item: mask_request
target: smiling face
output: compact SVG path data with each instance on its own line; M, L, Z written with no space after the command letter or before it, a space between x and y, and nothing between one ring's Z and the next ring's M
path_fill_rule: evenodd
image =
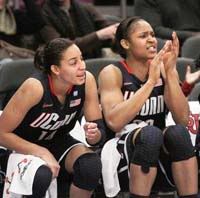
M122 40L121 42L122 44L127 53L127 56L131 56L135 58L136 59L140 59L144 60L153 59L157 52L157 41L155 37L154 32L150 24L145 21L141 19L142 20L140 20L133 24L131 24L128 33L128 38L126 39L121 39L124 40L125 45L124 46Z
M60 80L69 85L80 85L84 83L85 81L85 72L86 66L82 56L82 54L80 50L77 46L78 45L73 44L65 50L62 54L62 59L61 59L59 67L57 67L58 71L58 73L57 75Z

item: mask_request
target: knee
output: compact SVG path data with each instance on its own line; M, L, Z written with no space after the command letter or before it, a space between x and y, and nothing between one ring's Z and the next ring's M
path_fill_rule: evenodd
M162 131L158 128L154 126L147 126L142 128L140 133L139 134L136 139L136 144L141 144L152 145L158 148L162 145L163 141L163 136Z
M143 172L147 172L149 171L149 167L152 167L157 166L160 150L161 147L163 143L163 136L162 132L159 128L152 126L147 126L143 128L142 128L140 132L137 136L135 142L134 151L131 158L131 163L135 163L136 164L141 165L142 169Z
M78 187L82 189L91 191L95 189L97 186L99 182L99 180L101 176L101 172L102 166L100 158L96 153L86 153L82 155L81 155L75 162L73 166L74 173L73 176L73 184Z
M33 196L36 197L41 197L45 196L45 194L51 182L52 178L52 173L50 169L50 168L45 165L41 165L43 166L40 166L36 172L33 183Z
M165 149L169 155L172 161L180 161L188 159L194 156L195 155L194 148L191 141L190 135L186 127L182 126L184 125L176 124L178 125L170 126L168 127L164 135L164 145Z

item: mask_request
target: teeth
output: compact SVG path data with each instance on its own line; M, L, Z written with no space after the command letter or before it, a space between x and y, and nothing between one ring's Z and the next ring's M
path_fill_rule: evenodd
M155 47L153 46L148 46L147 49L155 49Z

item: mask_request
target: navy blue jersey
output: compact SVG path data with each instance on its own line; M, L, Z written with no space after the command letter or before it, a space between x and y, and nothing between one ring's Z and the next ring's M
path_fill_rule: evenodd
M139 123L144 120L147 124L156 126L162 130L165 126L165 118L166 106L164 100L164 82L162 78L159 79L159 80L152 91L149 97L145 103L142 107L142 108L138 113L133 119L131 122L135 123ZM129 98L142 87L145 82L140 81L135 75L128 72L128 67L125 62L120 62L122 63L117 65L117 66L121 71L123 80L121 90L123 94L124 98L125 101Z
M44 92L43 96L40 102L29 110L25 116L25 117L21 123L13 132L23 138L31 142L36 143L43 146L48 145L56 139L54 138L61 138L68 134L73 127L74 127L76 122L80 115L83 105L85 97L85 84L81 85L73 86L69 93L66 93L65 103L61 104L57 98L53 93L51 86L51 80L49 76L40 72L32 77L39 80L43 86Z

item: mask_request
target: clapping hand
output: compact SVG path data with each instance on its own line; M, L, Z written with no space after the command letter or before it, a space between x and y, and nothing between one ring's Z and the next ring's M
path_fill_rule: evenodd
M172 70L176 68L176 64L179 52L179 42L176 32L173 32L172 35L172 41L167 41L168 48L167 49L166 53L164 55L163 60L165 71L166 74L169 70Z

